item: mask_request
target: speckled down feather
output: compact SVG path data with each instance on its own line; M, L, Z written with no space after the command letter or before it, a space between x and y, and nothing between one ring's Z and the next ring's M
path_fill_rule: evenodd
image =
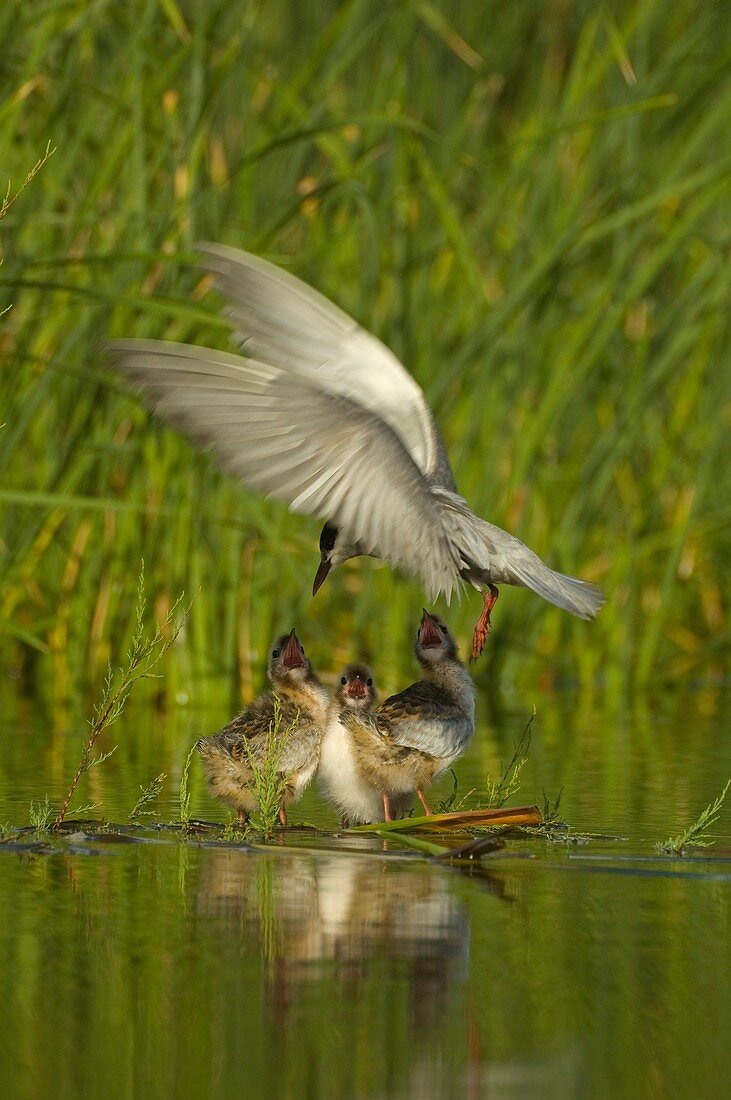
M423 790L463 753L474 733L475 715L474 687L471 678L459 659L455 642L442 619L424 610L416 641L415 653L422 667L422 679L399 693L390 697L374 710L363 711L351 710L341 712L340 721L350 735L354 756L359 773L364 780L388 798L416 793L424 803Z
M275 645L270 658L269 675L276 687L259 695L244 712L233 719L218 732L196 741L211 794L233 806L242 816L259 809L254 789L254 766L265 764L271 729L278 738L278 774L286 780L283 804L297 800L313 776L319 760L320 742L326 714L327 694L302 654L302 666L290 671L278 669L273 659L287 640L284 635Z
M446 766L442 758L395 742L378 714L360 714L356 712L342 712L341 721L351 736L358 770L372 788L389 797L411 795L419 788L426 788Z
M384 820L383 787L380 772L376 780L368 770L363 768L355 742L347 723L354 715L365 717L371 714L377 696L370 667L360 664L351 664L345 668L332 698L325 730L322 740L318 778L326 798L339 810L343 825L375 822ZM390 811L397 817L402 816L412 804L413 787L402 798L395 797ZM366 693L360 697L352 697L347 694L346 685L355 677L359 678Z
M314 757L316 761L319 741L319 726L308 708L304 711L291 699L281 693L265 692L255 700L245 712L233 719L217 733L198 740L196 746L203 757L224 753L234 761L241 774L251 776L250 757L258 762L263 761L267 750L268 733L275 721L275 700L279 701L279 738L281 743L280 770L285 775L308 766ZM244 748L245 741L249 752Z

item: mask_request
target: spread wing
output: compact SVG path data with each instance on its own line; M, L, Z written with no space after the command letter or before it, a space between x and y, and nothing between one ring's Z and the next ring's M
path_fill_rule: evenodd
M427 480L453 490L454 482L441 438L420 387L392 352L384 344L318 292L300 280L267 261L234 248L202 242L197 247L203 258L203 266L213 274L216 287L230 303L225 313L235 327L235 338L247 356L311 380L320 390L351 399L390 426Z
M260 362L204 348L153 341L126 341L110 346L115 367L135 383L148 404L198 445L210 448L221 466L252 488L289 504L291 510L326 518L347 533L364 552L386 559L407 574L419 576L432 599L442 592L448 597L459 584L460 559L443 521L443 509L403 442L383 419L346 396L319 387L315 380Z

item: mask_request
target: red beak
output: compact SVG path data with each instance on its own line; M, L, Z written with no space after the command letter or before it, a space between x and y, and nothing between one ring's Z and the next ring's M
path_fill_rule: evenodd
M348 682L344 689L344 694L349 697L358 698L366 698L368 693L366 684L362 680L360 677L356 676Z
M313 596L315 595L326 579L331 569L331 563L327 560L322 559L318 568L314 579L312 591Z
M293 628L290 634L285 645L282 650L279 659L279 663L282 668L287 669L303 667L305 663L304 651Z
M430 648L439 646L443 643L444 637L438 625L429 613L424 608L419 631L419 642L422 648Z

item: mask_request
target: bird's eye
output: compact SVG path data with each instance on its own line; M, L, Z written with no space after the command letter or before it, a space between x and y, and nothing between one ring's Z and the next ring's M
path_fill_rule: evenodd
M342 678L341 676L341 685L346 685L347 681L347 679L344 675Z
M448 633L447 628L446 626L442 626L441 629L443 634L445 635Z
M280 650L275 648L272 652L272 656L275 660L276 659L280 656Z
M367 686L371 686L373 685L373 681L372 678L368 678L367 681Z

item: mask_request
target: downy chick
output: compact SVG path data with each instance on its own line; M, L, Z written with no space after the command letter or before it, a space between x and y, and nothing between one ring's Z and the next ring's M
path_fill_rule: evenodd
M344 669L331 701L326 728L322 740L320 762L318 775L325 795L341 814L341 826L346 829L350 824L368 823L383 820L383 800L381 791L362 775L356 759L352 734L343 723L343 711L367 720L372 714L377 695L372 673L368 665L350 664ZM393 812L404 811L410 802L409 798L400 800L391 807Z
M217 733L199 739L195 744L201 756L210 794L236 808L240 826L260 807L254 788L254 767L266 764L268 734L275 721L275 703L279 706L279 775L287 780L279 812L281 825L287 825L286 805L299 799L314 774L318 764L321 735L327 711L327 693L314 673L294 630L290 634L279 637L270 650L267 673L273 688L260 694L246 710Z
M350 733L357 772L363 782L381 796L385 820L393 819L392 799L417 795L427 815L431 812L423 791L464 752L474 732L475 706L472 680L459 659L455 642L442 620L424 610L417 635L415 654L422 667L422 680L386 700L374 711L363 713L352 710L342 713L340 719Z

